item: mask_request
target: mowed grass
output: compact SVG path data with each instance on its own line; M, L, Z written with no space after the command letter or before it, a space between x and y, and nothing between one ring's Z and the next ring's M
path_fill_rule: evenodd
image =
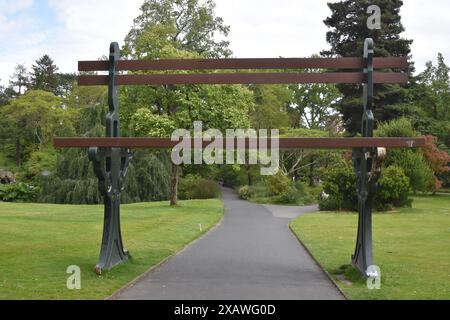
M352 213L323 212L303 215L291 223L291 228L311 252L328 273L332 276L349 299L450 299L450 196L426 196L414 198L413 208L404 208L393 212L375 213L373 219L374 261L381 269L382 277L381 290L369 290L357 271L349 265L354 250L357 228L357 215Z
M202 200L182 201L178 207L170 207L168 202L160 202L123 205L121 209L122 223L122 234L125 246L131 252L132 260L109 271L99 277L93 271L98 258L103 225L103 206L84 206L0 203L0 299L102 299L108 296L150 268L178 251L219 222L223 215L223 204L219 199L214 200ZM81 290L68 290L66 286L67 277L71 276L65 272L69 265L78 265L81 269Z

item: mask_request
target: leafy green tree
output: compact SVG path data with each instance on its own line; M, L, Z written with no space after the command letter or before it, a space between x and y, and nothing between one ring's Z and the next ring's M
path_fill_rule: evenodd
M223 24L223 20L215 16L214 11L215 4L211 1L187 0L147 0L141 8L141 14L135 19L133 27L125 39L124 53L133 59L184 58L217 57L225 57L231 54L227 41L217 41L214 35L221 34L226 37L229 28ZM253 105L253 98L249 90L241 86L200 86L127 87L122 90L121 101L121 117L124 129L131 133L134 125L132 120L137 111L144 108L161 117L168 116L177 128L192 129L193 121L203 121L205 129L210 128L233 128L238 127L247 128L250 124L248 114ZM170 201L172 205L177 203L176 187L178 183L179 167L173 164L172 169Z
M13 100L1 110L3 116L12 126L9 138L15 140L16 150L16 162L19 167L22 163L24 152L28 154L34 150L47 148L51 143L53 137L59 135L69 135L73 133L73 129L70 119L69 114L66 109L62 108L62 100L51 93L39 90L31 90L26 92L23 96Z
M258 85L250 87L255 97L255 108L251 115L252 123L252 127L258 130L261 129L275 129L289 126L289 117L286 111L288 105L292 94L287 86L279 85Z
M126 48L129 54L141 53L143 57L151 58L151 50L148 46L147 49L143 50L141 41L143 34L147 34L146 37L153 36L153 41L146 41L147 44L154 42L155 47L161 47L160 42L168 41L174 45L176 49L194 52L207 57L226 57L232 54L228 47L230 42L224 40L220 41L216 40L217 35L228 36L229 30L229 26L225 25L222 18L215 16L215 3L211 0L202 1L198 0L146 0L141 7L141 14L134 20L134 24L126 39ZM148 33L149 29L157 32L155 33Z
M407 56L411 53L410 46L412 41L401 37L404 28L401 22L400 10L403 4L402 0L344 0L327 4L333 13L323 23L332 30L327 32L326 38L331 48L322 52L323 56L357 56L362 56L364 39L370 37L374 39L375 45L375 56L387 57L392 56ZM375 84L374 109L375 117L380 121L387 121L404 115L407 111L402 103L407 99L407 91L405 86L393 84ZM339 85L338 88L344 98L336 104L336 108L341 112L347 131L353 134L360 132L362 115L362 104L361 99L362 91L360 85ZM381 29L370 30L367 26L368 13L367 8L371 5L378 5L381 9Z

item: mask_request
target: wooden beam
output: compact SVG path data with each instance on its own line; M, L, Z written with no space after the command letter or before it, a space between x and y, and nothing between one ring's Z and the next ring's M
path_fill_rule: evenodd
M339 83L358 84L366 82L364 73L349 72L341 73L238 73L220 74L216 73L208 74L164 74L142 75L118 75L116 81L117 85L172 85L195 84L283 84L306 83ZM406 83L409 76L405 73L381 72L374 72L374 83ZM109 76L78 76L78 85L83 86L108 85Z
M248 69L350 69L360 69L364 68L364 60L361 58L267 58L245 59L176 59L154 60L119 60L117 66L119 71L158 70L203 70ZM406 57L379 57L374 59L374 68L378 69L395 68L404 69L408 67L408 62ZM79 61L78 66L78 71L107 71L109 67L108 61Z
M364 148L382 147L387 148L416 148L425 146L425 138L279 138L279 149L341 149ZM74 147L78 148L101 147L130 148L128 149L143 148L150 148L157 149L172 148L179 143L168 138L54 138L54 146L57 148L70 148ZM208 146L211 142L200 141L203 147ZM245 146L249 146L249 139L245 139ZM191 145L194 146L194 139L191 139ZM268 148L271 144L269 138L268 141ZM237 144L237 139L235 139L235 147ZM224 140L224 148L225 146L225 138Z

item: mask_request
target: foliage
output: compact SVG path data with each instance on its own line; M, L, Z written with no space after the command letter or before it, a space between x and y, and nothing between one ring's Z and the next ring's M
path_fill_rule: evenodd
M382 137L416 137L419 135L414 129L410 120L404 117L396 119L380 124L374 134L375 136Z
M379 210L380 209L388 209L391 205L396 207L409 206L411 205L411 200L407 197L409 196L410 186L409 179L404 173L402 168L394 166L390 166L382 171L381 175L378 181L379 186L376 195L375 202Z
M238 194L240 199L244 200L248 200L249 199L255 195L254 188L251 187L247 185L245 186L243 186L238 189Z
M376 0L372 1L348 0L342 0L337 2L327 3L332 13L324 22L326 26L331 29L327 32L326 38L331 48L321 53L326 56L361 57L363 52L363 43L365 38L373 38L375 45L375 56L387 57L392 56L409 56L412 41L400 37L404 30L399 12L403 4L403 0ZM376 120L385 121L401 116L406 109L398 106L406 100L407 91L404 86L388 84L386 85L376 85L374 100L374 109ZM339 90L344 97L336 106L342 115L347 131L353 134L360 132L362 115L361 98L361 85L338 85ZM370 5L378 5L381 9L382 22L380 30L371 30L365 25L368 18L367 9Z
M277 129L283 127L287 127L289 124L289 117L286 111L286 108L290 100L292 94L288 87L281 85L257 85L249 87L253 93L255 101L255 107L251 114L252 123L252 127L257 130L262 129Z
M420 151L411 150L407 149L400 149L396 150L392 150L389 152L385 161L387 166L393 165L397 166L403 169L403 170L408 177L410 181L411 187L414 192L421 191L427 191L432 190L433 182L433 172L429 167L426 162L423 155Z
M356 177L354 170L350 163L347 162L343 165L330 168L322 173L323 186L323 190L326 196L319 198L319 204L320 210L340 210L344 209L355 210L357 207L357 200Z
M17 183L7 184L0 184L0 201L11 202L31 202L36 200L40 190L38 187L21 182Z
M135 114L132 116L132 120L133 134L136 136L163 137L167 137L172 133L175 128L174 121L166 115L161 115L153 114L150 110L142 108L137 110Z
M219 35L226 37L229 32L229 27L225 25L222 18L215 16L215 3L211 0L202 1L198 0L146 0L141 7L139 16L134 20L134 24L132 28L125 39L126 45L125 51L132 55L138 52L145 52L145 57L150 58L149 54L157 47L164 48L161 44L168 41L176 45L174 48L193 52L197 52L208 57L227 57L232 54L228 47L230 42L223 40L218 42L216 36ZM146 35L154 35L147 43L154 43L153 48L149 46L144 49L140 40L145 33L151 30L157 31Z
M414 192L421 191L427 191L433 188L434 175L432 170L427 163L422 150L402 149L393 150L389 150L385 162L387 166L394 165L402 168L404 172L410 180L411 187ZM375 135L383 137L414 137L419 135L413 128L410 120L403 118L395 119L380 125Z
M197 199L208 199L217 198L220 193L219 188L216 182L212 180L202 178L199 176L192 175L188 175L181 179L180 178L179 189L179 198L184 200Z
M439 150L436 144L438 138L431 136L426 136L426 144L424 150L424 156L429 167L434 173L434 183L431 187L432 191L438 191L442 186L442 182L439 177L443 176L450 171L449 162L450 164L450 155L448 152Z
M25 171L28 178L33 178L46 172L52 171L56 165L57 155L56 151L53 149L46 150L39 150L32 153L27 161L24 166Z
M288 192L291 182L291 181L282 171L278 171L276 174L268 176L267 178L268 190L270 195L273 196L278 196L284 193Z
M312 129L325 129L329 124L329 122L336 118L336 111L331 107L340 100L341 94L334 84L319 84L300 84L288 86L292 92L292 95L288 109L291 116L293 127L306 127ZM313 73L321 71L317 69L308 69L303 72L308 72ZM318 58L318 55L313 55L312 58Z

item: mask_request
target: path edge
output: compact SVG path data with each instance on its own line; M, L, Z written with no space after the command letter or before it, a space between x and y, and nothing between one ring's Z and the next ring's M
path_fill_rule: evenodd
M333 278L323 267L315 257L309 249L300 238L294 231L292 228L291 223L296 219L289 221L288 226L289 229L291 233L297 240L301 246L305 249L308 254L313 260L318 267L319 267L332 283L343 297L345 300L349 300L348 298L342 290L338 285L336 281Z
M178 251L170 255L141 274L114 292L109 296L108 296L102 300L116 300L123 292L132 287L143 278L151 273L158 268L162 266L178 255L184 251L189 247L193 245L208 235L220 226L224 220L226 211L225 204L222 199L223 207L223 214L220 220L213 226L203 234L199 237L194 239L183 247Z

